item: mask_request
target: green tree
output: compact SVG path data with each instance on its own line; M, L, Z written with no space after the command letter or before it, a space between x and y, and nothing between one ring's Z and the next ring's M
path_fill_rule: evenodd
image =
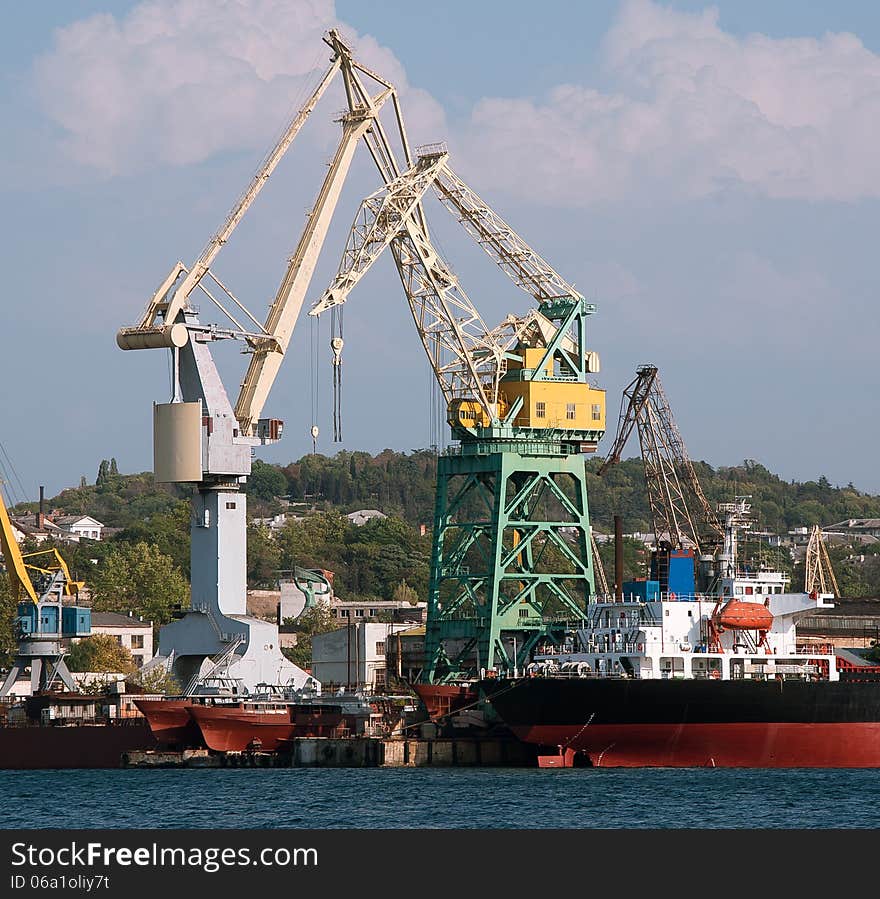
M406 580L402 579L398 585L396 586L392 595L393 600L399 602L407 602L414 606L419 600L417 592L407 584Z
M17 604L6 571L0 571L0 665L9 665L14 657L17 647L17 642L15 636L15 620L17 616Z
M276 497L281 496L287 493L287 480L283 472L275 466L263 462L258 459L253 462L251 473L246 486L247 494L269 502Z
M133 523L114 536L112 541L113 545L121 543L136 544L140 542L155 544L162 553L172 558L176 566L188 577L190 566L190 528L191 510L189 500L175 500L172 507L149 516L144 520Z
M284 624L293 626L297 635L297 646L282 649L283 654L296 665L304 669L312 667L312 640L313 636L335 630L339 628L339 623L332 615L327 603L318 603L304 611L297 619L285 619Z
M79 641L72 646L66 661L69 669L74 672L93 672L133 674L136 670L135 662L129 650L123 646L110 634L96 634Z
M188 605L189 588L185 578L170 556L163 554L155 544L140 542L135 544L121 543L110 551L89 582L95 609L102 611L130 611L158 625L169 621L173 608Z
M169 695L178 695L181 691L180 683L162 665L158 665L147 671L139 669L126 678L126 683L137 687L145 693Z
M273 587L277 579L277 573L281 565L282 551L269 528L264 526L252 526L247 529L247 578L249 587Z

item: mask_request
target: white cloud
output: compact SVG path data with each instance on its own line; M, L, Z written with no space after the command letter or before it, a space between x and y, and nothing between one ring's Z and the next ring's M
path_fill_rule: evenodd
M769 197L851 201L880 195L880 159L874 151L880 132L880 59L851 34L827 34L820 38L773 39L758 33L739 38L720 29L716 8L697 13L678 12L648 0L627 0L603 43L603 61L612 91L604 93L583 84L559 85L542 98L486 98L477 103L459 146L470 164L497 187L534 199L573 206L645 192L701 197L735 185ZM494 161L490 170L478 162L487 157Z
M104 13L74 23L56 32L54 48L35 63L35 82L44 111L64 130L64 149L73 160L109 174L126 173L158 164L184 165L199 162L221 151L266 147L307 96L329 59L330 51L321 38L328 28L338 26L332 0L150 0L146 0L121 19ZM394 82L403 96L414 133L442 124L442 111L426 92L409 87L400 63L372 37L359 38L343 25L341 31L352 40L359 59Z

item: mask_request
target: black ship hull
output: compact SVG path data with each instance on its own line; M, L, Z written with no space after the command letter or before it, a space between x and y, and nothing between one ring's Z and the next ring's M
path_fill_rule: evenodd
M644 767L648 766L789 767L880 767L880 680L869 679L832 681L768 680L654 680L536 677L523 679L489 679L479 685L498 715L521 740L541 746L547 766L567 766L580 759L595 766Z

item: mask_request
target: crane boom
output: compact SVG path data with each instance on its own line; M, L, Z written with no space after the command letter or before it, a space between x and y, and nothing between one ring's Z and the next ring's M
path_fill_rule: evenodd
M167 297L168 290L177 279L183 267L181 262L168 281L153 295L141 320L135 328L122 330L131 332L158 331L169 331L190 295L207 272L220 250L227 241L292 143L314 108L340 68L342 58L337 54L315 90L271 150L245 190L235 204L222 225L212 237L196 262L190 269L171 297Z
M386 89L366 108L361 107L345 115L343 135L303 232L269 312L265 325L268 337L258 342L241 386L235 409L235 415L244 434L251 434L276 377L288 345L321 250L358 142L371 126L393 89Z
M390 246L420 338L448 404L454 400L472 398L481 408L468 411L475 423L487 426L498 422L508 410L501 401L500 384L506 372L509 351L519 344L546 348L546 358L532 376L538 380L553 355L560 355L572 372L580 366L577 360L583 333L575 340L567 331L563 332L539 309L523 317L510 316L491 332L428 238L421 203L422 194L433 184L449 208L454 208L466 229L515 283L535 297L546 311L559 311L550 307L583 302L583 298L546 263L529 245L450 170L445 145L437 144L421 148L416 164L387 183L386 187L364 200L357 214L335 279L309 312L314 316L345 302L350 292L386 247ZM381 172L391 172L391 163L379 152L373 154ZM586 368L591 372L599 370L596 354L590 353Z
M511 279L519 287L541 302L567 297L576 298L582 296L564 279L508 224L463 181L447 164L439 173L433 186L442 205L452 213L467 232Z
M723 538L723 530L702 489L660 382L657 366L643 365L638 368L636 378L624 389L616 439L611 450L598 471L599 476L619 461L624 447L635 426L638 432L654 531L657 541L665 533L676 546L681 546L685 538L700 548L706 541L706 536L700 534L688 506L686 488L690 491L691 501L696 503L702 520L714 538Z
M809 593L830 594L836 597L840 597L840 591L820 526L814 525L811 532L806 551L805 560L805 585L804 590Z
M0 542L13 594L17 599L23 595L30 599L34 604L38 604L38 598L28 574L22 554L14 535L10 518L0 490Z
M362 203L355 218L337 274L332 283L310 310L310 315L317 315L346 301L351 291L386 247L390 246L416 327L447 403L457 398L475 397L490 416L497 415L498 384L503 368L501 357L480 315L430 241L418 220L421 198L445 163L446 155L444 151L431 156L424 155L410 168Z

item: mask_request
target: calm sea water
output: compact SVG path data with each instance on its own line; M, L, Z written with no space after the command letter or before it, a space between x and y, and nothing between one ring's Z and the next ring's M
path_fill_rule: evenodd
M872 828L880 827L880 771L861 770L611 769L540 770L532 769L211 769L205 770L0 771L0 827L7 828L502 828Z

